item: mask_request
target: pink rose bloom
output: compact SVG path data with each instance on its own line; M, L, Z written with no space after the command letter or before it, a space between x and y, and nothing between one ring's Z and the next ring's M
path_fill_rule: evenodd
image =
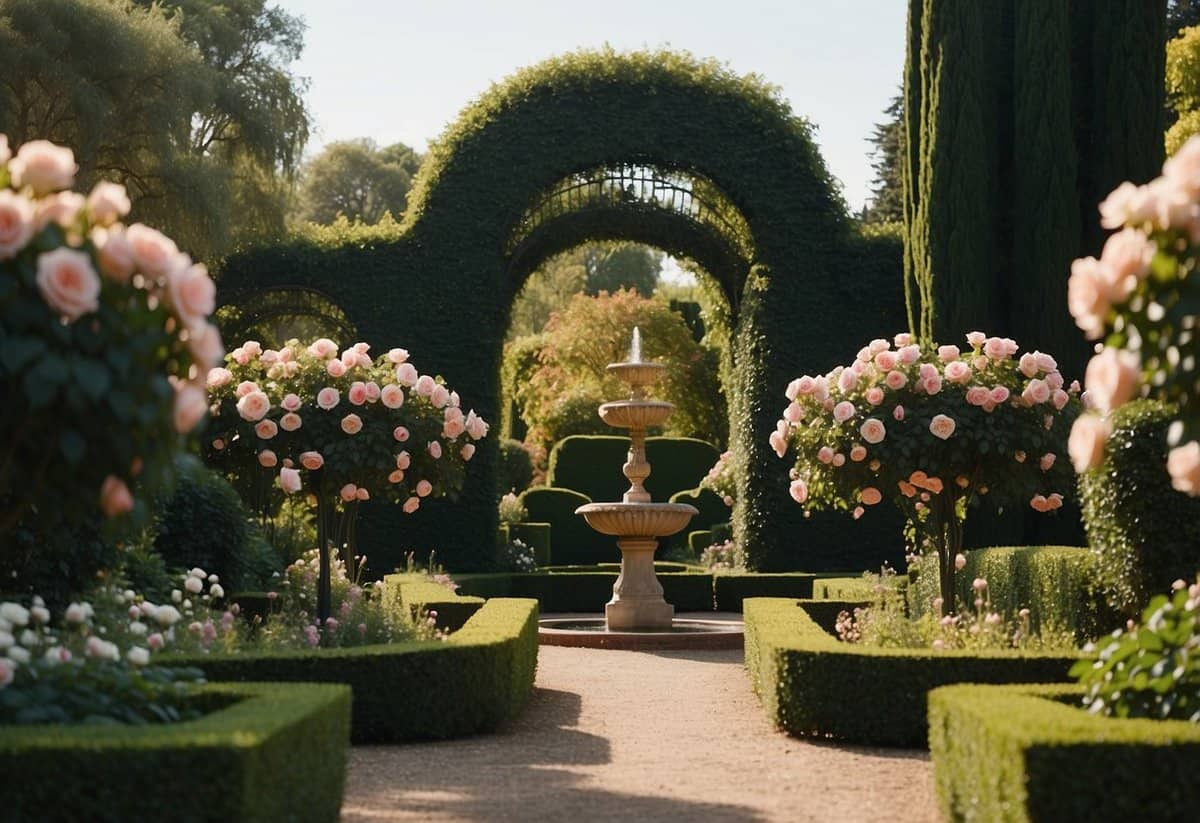
M965 336L968 343L973 349L977 349L984 345L988 338L983 332L977 331L972 331Z
M367 342L355 342L352 347L353 351L359 354L365 354L369 352L370 346Z
M1052 395L1052 402L1056 410L1062 410L1070 399L1069 393L1057 388Z
M387 354L388 361L398 365L403 363L407 360L409 355L408 351L402 348L391 348Z
M829 397L829 384L826 377L823 376L814 378L811 396L819 402L824 402Z
M299 456L299 463L306 469L312 471L318 470L323 466L324 462L323 456L318 451L304 451Z
M858 375L853 369L846 369L839 375L838 382L839 389L844 393L849 393L856 387L858 380Z
M208 404L206 392L194 383L181 383L175 394L174 405L174 423L176 431L182 434L190 433L208 413Z
M342 361L335 359L330 359L326 364L326 370L328 375L334 378L339 378L345 375L347 368Z
M1108 281L1098 261L1092 257L1085 257L1071 262L1071 274L1068 280L1068 307L1078 326L1090 340L1104 335L1105 321L1110 308L1110 290Z
M900 491L905 497L912 498L916 496L917 490L915 486L905 481L901 480L897 484Z
M799 423L803 418L803 408L797 403L792 401L785 409L783 413L784 419L791 423Z
M464 461L470 461L474 455L476 448L474 444L466 442L460 451L460 455Z
M454 440L465 432L465 424L462 418L460 417L445 420L443 427L443 436L450 440Z
M1038 368L1044 372L1048 373L1056 373L1058 368L1057 362L1051 355L1036 351L1033 353L1036 360Z
M69 321L74 321L83 315L95 311L99 306L100 280L87 253L64 247L38 255L36 281L41 296L52 309Z
M449 391L442 385L435 385L430 395L430 401L435 408L441 408L445 407L449 400Z
M272 468L276 466L278 462L278 458L274 451L270 450L264 450L258 453L258 461L261 466L265 468Z
M898 348L909 346L913 341L913 337L910 333L902 332L895 335L893 339L893 344Z
M1167 159L1162 168L1163 177L1176 187L1195 199L1200 199L1200 139L1193 135L1171 158Z
M877 488L871 487L865 487L860 492L860 501L866 505L875 505L882 501L882 494Z
M936 376L925 380L921 384L926 393L932 396L938 394L942 388L942 379Z
M410 387L415 385L418 381L418 373L415 367L410 363L405 362L399 365L396 369L396 379L399 384Z
M258 360L263 366L272 366L278 364L281 359L280 354L277 350L265 349Z
M262 419L270 409L270 402L266 394L261 391L253 391L239 398L237 405L237 410L242 419L248 422L256 422Z
M235 389L235 397L239 399L251 393L261 391L257 383L250 381L241 381Z
M769 444L779 458L783 458L787 452L788 444L786 435L777 429L768 436Z
M872 340L869 344L869 349L872 355L875 355L881 352L889 349L891 344L887 340L880 338Z
M800 378L796 378L789 382L789 383L785 390L785 397L790 401L795 401L800 394L799 388L800 384Z
M222 451L225 447L225 443L223 439L215 438L211 444L213 449L217 451Z
M66 229L70 229L74 227L85 205L85 198L78 193L65 191L50 195L38 202L35 207L35 227L38 232L52 223Z
M431 483L427 480L422 480L417 483L416 490L418 496L423 498L429 496L432 492L433 488Z
M1037 359L1033 353L1026 353L1021 356L1018 366L1020 372L1028 378L1032 378L1036 376L1039 370Z
M960 351L957 346L949 345L944 345L938 347L938 358L944 362L950 362L960 358Z
M905 417L905 408L901 405L897 405L893 410L893 416L896 421L903 421Z
M834 406L833 415L836 421L840 423L844 422L852 418L856 411L854 405L848 401L841 401Z
M821 463L829 464L832 462L834 454L833 449L827 446L822 446L818 451L817 458Z
M1010 397L1010 392L1008 388L1003 386L996 386L991 389L989 395L990 399L993 404L1001 404L1007 401Z
M353 368L359 364L359 352L353 348L349 348L341 353L340 362L347 368Z
M400 442L404 442L408 440L410 435L409 431L404 426L399 426L394 429L393 433L394 439Z
M102 483L99 494L99 501L100 509L106 517L113 518L132 511L134 503L133 498L128 487L124 481L114 475L108 475Z
M337 344L333 341L327 338L319 338L309 345L307 350L313 356L321 360L328 360L337 356Z
M411 455L406 451L402 451L396 455L396 465L398 469L407 470L411 464Z
M923 363L919 368L919 377L921 381L925 381L935 378L940 378L940 375L936 366L930 363Z
M416 512L420 505L420 499L415 496L410 496L404 503L402 507L403 511L408 514Z
M1055 510L1061 508L1063 504L1063 496L1058 493L1052 493L1047 498L1048 510Z
M247 353L244 347L238 347L231 352L231 356L238 365L248 365L252 358L251 355Z
M388 481L394 484L399 483L403 481L405 474L403 470L396 469L389 474Z
M434 459L439 459L442 455L442 448L440 443L436 441L430 441L427 445L427 450Z
M887 372L897 367L898 360L896 353L889 351L881 351L875 356L874 361L875 366L883 372Z
M856 506L852 513L853 519L857 520L861 518L865 513L865 509L861 506Z
M384 406L391 409L396 409L401 407L404 402L404 394L399 385L393 384L388 384L381 389L380 398Z
M1053 390L1061 389L1064 384L1064 380L1060 372L1056 371L1050 371L1044 379L1049 387Z
M1046 453L1040 458L1039 465L1043 472L1048 471L1052 468L1056 460L1056 455L1053 453Z
M222 367L217 367L209 370L206 380L206 385L210 390L220 388L232 381L233 377L232 372Z
M258 438L266 440L275 437L278 433L278 427L276 423L269 419L264 419L257 423L255 427L255 431Z
M105 181L101 181L96 184L87 198L86 204L92 223L101 226L108 226L116 222L129 213L131 207L131 203L124 186L116 183Z
M175 243L159 231L139 223L135 223L126 229L125 236L130 246L138 269L151 278L156 279L166 276L171 269L175 265L180 253ZM257 352L249 352L252 356L256 356Z
M363 405L366 401L367 397L366 385L360 381L355 381L350 387L347 394L347 398L351 404L359 406Z
M433 378L427 375L421 375L416 382L415 387L418 394L425 397L430 397L437 385Z
M7 135L3 134L0 134L0 164L6 164L12 156L10 147L8 141Z
M917 345L904 345L897 353L899 363L903 365L911 365L919 360L921 355L921 348Z
M1144 233L1136 229L1127 228L1110 236L1104 245L1100 260L1099 272L1107 276L1110 298L1115 302L1123 301L1133 291L1138 281L1148 275L1150 263L1157 249L1156 244L1149 240Z
M1099 466L1103 459L1106 442L1111 433L1111 425L1103 418L1096 415L1082 415L1074 423L1068 441L1068 452L1077 473L1081 473Z
M907 383L907 378L901 371L891 371L886 374L885 381L886 385L891 389L898 390L904 387Z
M488 423L483 418L479 416L472 410L467 413L466 424L467 432L472 439L477 440L485 436L490 428Z
M805 503L808 497L808 489L806 483L801 479L796 479L790 482L789 491L790 495L797 503L801 504Z
M968 382L972 377L971 367L966 363L960 360L951 362L946 365L944 371L946 380L952 383L962 384Z
M1047 500L1042 494L1036 494L1031 498L1030 503L1031 507L1036 511L1043 513L1049 511L1049 505Z
M215 301L216 287L203 264L190 264L186 255L179 258L180 266L171 271L167 280L167 297L177 316L186 327L191 328L201 324L215 309Z
M1136 185L1126 180L1110 193L1099 205L1102 227L1110 229L1119 229L1127 223L1142 223L1149 219L1152 212L1152 205L1147 187Z
M990 392L986 388L978 386L973 386L966 391L965 399L969 404L977 406L982 406L990 400Z
M981 371L987 368L989 364L989 359L985 356L982 355L973 359L972 364L976 371Z
M367 402L372 403L379 401L381 397L381 390L378 384L374 381L368 381L365 386Z
M1029 382L1022 394L1022 398L1031 404L1037 404L1049 402L1051 392L1048 385L1043 380L1035 379Z
M867 452L865 447L855 444L850 451L850 459L855 462L860 462L866 458Z
M1176 490L1192 496L1200 495L1200 443L1193 441L1170 450L1167 460L1167 470L1172 480L1172 487Z
M318 407L326 411L331 410L337 406L340 402L340 394L335 388L329 387L324 387L317 393L317 403Z
M860 433L863 439L869 444L873 445L882 442L886 436L886 429L882 421L875 418L869 418L860 426Z
M1105 414L1131 400L1137 390L1141 375L1139 356L1133 352L1106 347L1102 352L1091 359L1085 371L1085 381L1089 395L1096 408Z
M357 488L353 483L348 483L341 488L340 492L340 496L343 502L353 502L356 498L357 492Z
M78 169L71 149L58 146L48 140L35 140L26 143L19 148L15 157L9 163L9 170L14 188L31 187L36 195L43 196L52 192L70 188L74 182L74 176Z
M224 351L219 331L216 326L210 323L203 322L188 330L188 348L197 365L203 368L211 368L221 361Z
M279 423L279 427L286 431L290 432L298 430L302 425L302 420L301 416L294 412L288 412L281 417Z
M953 418L943 414L938 414L933 417L930 423L929 429L932 434L940 439L945 440L949 439L953 434L956 428L956 423Z
M298 395L294 393L288 393L283 398L281 402L281 407L287 411L294 412L301 408L302 402Z
M98 262L103 273L115 282L126 283L134 272L136 265L131 247L126 238L124 228L120 226L114 226L110 228L95 228L89 236L96 249ZM2 240L0 237L0 259L3 259ZM0 235L2 235L2 217L0 217ZM4 193L0 192L0 199Z
M873 406L879 405L884 400L884 393L882 389L878 387L872 387L865 392L865 397L868 403Z
M356 492L356 499L359 501L366 501L370 499L369 491L365 488L359 487Z
M354 435L361 431L363 424L361 419L358 415L351 413L342 418L340 426L343 432L349 435Z

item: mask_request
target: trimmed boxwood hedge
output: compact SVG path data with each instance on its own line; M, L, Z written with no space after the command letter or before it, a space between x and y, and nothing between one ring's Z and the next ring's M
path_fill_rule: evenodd
M717 574L713 576L715 602L719 611L742 612L744 599L758 597L783 597L799 599L806 599L812 597L815 574L810 573L781 573L777 574Z
M354 693L352 740L357 743L449 738L491 730L520 711L532 690L537 658L537 603L526 599L491 599L444 642L410 643L342 648L217 655L173 660L169 662L200 667L210 680L331 682L350 685Z
M141 820L153 809L180 823L192 821L337 821L342 801L351 715L351 691L345 686L327 684L225 683L202 686L199 697L215 709L197 721L143 726L0 726L0 773L5 775L0 815L4 820L72 823Z
M960 682L1000 683L1063 682L1077 657L1059 654L994 651L942 651L867 647L843 643L816 622L807 609L821 606L827 618L839 608L852 608L857 604L828 601L817 603L787 599L757 598L745 601L745 659L755 688L772 723L793 735L829 737L857 743L892 746L920 746L926 742L926 694L935 687Z
M1080 687L1053 685L1027 686L954 685L936 689L929 696L929 742L939 803L945 821L1077 821L1125 823L1132 820L1195 821L1200 802L1200 725L1180 720L1123 719L1095 716L1075 706L1084 692Z
M439 629L457 632L486 602L480 597L461 595L443 585L431 581L422 574L401 573L385 576L385 591L399 608L407 607L414 616L424 613L436 612L436 624Z

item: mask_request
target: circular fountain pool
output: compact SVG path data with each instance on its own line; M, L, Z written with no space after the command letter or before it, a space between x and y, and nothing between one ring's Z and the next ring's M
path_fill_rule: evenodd
M546 645L633 650L741 649L743 644L743 622L730 620L674 619L670 627L617 630L608 630L605 618L589 618L569 617L543 619L539 621L539 644Z

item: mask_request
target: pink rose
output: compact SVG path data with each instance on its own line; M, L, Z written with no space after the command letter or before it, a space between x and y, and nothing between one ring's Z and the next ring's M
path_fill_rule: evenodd
M444 420L443 431L443 436L451 440L455 439L465 432L465 424L461 417Z
M474 444L466 442L460 451L460 455L464 461L470 461L474 455L476 448Z
M351 404L359 406L363 405L366 401L367 396L366 387L364 383L360 381L356 381L351 385L347 394L347 398Z
M408 440L410 436L408 429L403 426L399 426L394 429L393 433L394 439L400 442L404 442Z
M1048 385L1043 380L1037 379L1029 381L1021 397L1029 404L1038 404L1048 402L1050 398L1051 392Z
M1200 495L1200 443L1193 441L1170 450L1167 460L1167 470L1172 480L1172 488L1192 496Z
M478 440L485 436L490 428L488 423L481 417L472 410L468 412L466 419L466 427L468 435L474 440Z
M1105 348L1102 352L1091 359L1086 369L1085 378L1088 393L1096 408L1102 412L1107 413L1121 406L1133 397L1136 392L1141 375L1139 355L1130 351Z
M1068 441L1068 452L1077 473L1081 473L1099 466L1103 459L1106 442L1111 433L1111 425L1103 418L1091 414L1080 416L1074 423Z
M286 467L280 469L279 476L280 485L283 491L288 494L293 494L300 491L302 485L299 471L295 469Z
M1028 378L1032 378L1036 376L1039 370L1037 359L1033 353L1026 353L1021 356L1018 366L1020 372Z
M396 465L398 469L407 470L411 464L411 455L406 451L402 451L396 455Z
M341 353L340 359L343 365L347 368L351 368L356 367L359 363L359 352L353 348L349 348Z
M865 392L865 397L868 403L873 406L879 405L884 400L884 393L882 389L878 387L872 387Z
M905 417L905 408L901 405L897 405L893 410L893 416L896 421L903 421Z
M174 406L174 423L176 431L182 434L190 433L208 412L208 403L205 391L195 384L189 383L181 383L175 393Z
M827 446L823 446L818 450L817 459L821 462L827 464L831 464L834 454L833 449Z
M217 367L209 370L206 380L206 385L210 390L220 388L232 381L233 377L232 372L222 367Z
M209 323L201 323L188 331L188 348L197 365L205 369L210 368L220 362L224 353L224 348L217 327Z
M989 393L989 398L993 404L1001 404L1007 401L1010 397L1010 393L1009 389L1003 386L994 386Z
M442 448L440 443L436 441L430 441L427 445L427 450L434 459L439 459L442 455Z
M898 360L901 365L911 365L919 360L921 355L921 350L919 345L905 345L897 351Z
M875 418L869 418L860 426L860 433L863 439L869 444L877 444L883 441L886 436L886 429L882 421Z
M420 499L415 496L410 496L404 503L402 507L404 513L410 514L416 512L420 505Z
M299 456L299 462L306 470L314 471L322 468L324 461L323 457L318 451L304 451Z
M391 348L387 354L387 357L389 361L395 364L403 364L408 358L409 354L407 350L400 348Z
M844 422L852 418L855 414L856 410L853 404L848 401L841 401L834 406L833 415L836 421L840 423Z
M225 447L225 441L220 438L215 438L211 444L213 449L217 451L222 451Z
M1038 368L1042 371L1048 373L1048 380L1050 373L1057 373L1058 365L1055 359L1051 355L1035 351L1033 353L1037 363ZM1059 376L1061 381L1061 374Z
M357 493L357 488L353 483L348 483L341 488L340 492L340 496L343 502L352 502L356 499Z
M403 470L396 469L389 474L388 477L389 482L395 484L403 481L405 474Z
M803 409L797 402L791 402L785 409L783 414L785 419L790 423L799 423L803 418Z
M838 379L838 384L839 388L844 394L853 391L857 384L858 380L858 374L854 371L850 369L845 369L840 375Z
M340 394L335 388L329 387L324 387L317 393L317 403L318 407L326 411L331 410L337 406L340 402Z
M264 392L256 390L243 395L237 402L237 410L242 419L251 422L256 422L262 419L270 409L270 401Z
M396 409L401 407L404 402L404 394L399 385L393 384L387 384L381 391L380 397L384 406L391 409Z
M283 398L281 402L281 407L287 411L294 412L301 408L302 402L298 395L292 393L288 393Z
M866 458L867 452L866 448L857 444L850 449L850 460L856 462L860 462Z
M265 440L275 437L278 433L278 426L273 420L265 419L258 422L255 427L255 431L258 438Z
M263 450L258 453L258 461L261 466L265 468L272 468L276 466L278 462L277 454L273 451L268 449L267 450Z
M288 432L296 431L302 427L302 420L301 416L294 412L288 412L281 417L279 423L279 427Z
M905 332L895 334L893 340L893 344L898 348L909 346L913 341L913 337L911 333Z
M216 287L203 264L191 264L186 256L179 256L180 265L167 276L167 297L177 316L185 326L192 328L204 321L215 309L215 301Z
M363 424L361 419L358 415L351 413L342 418L340 425L342 431L348 435L354 435L361 431Z
M801 504L805 503L808 497L808 489L806 483L801 479L796 479L790 482L789 491L790 495L797 503Z
M99 501L100 509L106 517L113 518L132 511L134 503L133 498L128 487L124 481L114 475L108 475L102 483L99 495Z
M937 477L930 477L925 480L924 488L936 494L940 494L944 487L943 481Z
M1055 510L1061 508L1063 504L1063 496L1058 493L1052 493L1047 497L1048 510Z
M28 244L35 231L33 203L27 197L7 189L0 189L0 261L11 259Z
M1049 387L1053 390L1061 389L1064 384L1064 380L1061 374L1057 371L1050 371L1044 379Z
M942 381L940 377L935 376L935 377L923 380L921 384L926 393L932 396L937 394L941 391L942 385Z
M38 232L50 224L54 224L65 229L74 228L85 205L85 197L75 192L64 191L45 197L35 205L35 227Z
M968 382L972 377L971 367L968 364L960 360L951 362L946 365L944 371L946 380L952 383L961 384Z
M1049 471L1053 466L1056 460L1056 455L1053 453L1046 453L1040 458L1039 465L1043 472Z
M129 213L132 204L123 185L106 181L101 181L96 184L87 198L87 207L92 223L101 226L111 225Z
M1070 276L1068 280L1068 308L1076 323L1089 339L1099 338L1104 332L1106 318L1110 308L1110 287L1097 259L1090 257L1072 261Z
M1200 199L1200 141L1193 135L1173 156L1166 160L1162 168L1163 176L1173 185L1186 193L1194 199Z
M436 385L430 395L430 401L436 409L445 407L449 400L449 391L442 385Z
M379 401L381 397L381 389L375 381L368 381L365 386L367 402L372 403Z
M321 360L328 360L336 356L338 349L337 344L333 341L327 338L319 338L309 345L307 350L314 357Z
M87 253L64 247L39 255L37 262L36 282L42 297L51 308L69 321L74 321L83 315L95 311L99 306L100 280Z
M342 361L335 359L330 359L326 365L326 370L328 375L335 378L339 378L345 375L347 369Z
M422 375L416 380L415 388L418 394L424 397L430 397L437 385L433 378L427 375Z
M235 389L235 397L240 399L250 393L260 391L259 385L252 381L241 381Z
M956 423L953 418L943 414L938 414L933 417L930 423L929 429L932 434L940 439L945 440L949 439L953 434L956 428Z
M418 373L415 367L410 363L405 362L400 364L396 369L396 379L399 384L410 387L415 385L418 381Z
M138 269L151 278L155 279L166 276L175 264L180 253L175 243L159 231L139 223L135 223L126 229L125 236L130 246Z
M877 488L871 487L865 487L860 492L860 501L866 505L875 505L882 501L882 494Z
M1031 507L1036 511L1044 513L1050 510L1049 504L1046 498L1040 494L1036 494L1031 498L1030 503Z
M1070 399L1070 395L1059 388L1052 393L1052 401L1056 410L1062 410Z
M981 406L990 401L990 393L988 389L978 386L973 386L966 391L965 399L970 405Z
M886 372L895 369L898 361L896 353L889 351L881 351L875 356L874 361L876 367L882 372Z
M422 498L430 495L433 489L432 484L427 480L422 480L418 481L416 488L417 495Z
M771 447L779 458L783 458L787 452L788 444L786 436L777 429L770 434L768 440Z
M891 344L887 340L880 338L874 339L869 343L869 350L872 356L881 352L889 349Z
M865 509L861 506L856 506L852 512L853 519L857 520L861 518L865 513Z
M984 345L988 338L983 332L977 331L972 331L965 336L968 343L973 349L977 349Z
M356 492L356 499L359 501L366 501L370 499L369 491L365 488L359 487Z
M944 362L950 362L958 359L960 355L960 351L957 346L949 345L944 345L938 347L938 358Z
M52 192L70 188L74 182L74 176L78 169L71 149L58 146L48 140L34 140L22 145L13 159L9 162L9 170L14 188L31 187L37 196L43 196Z
M0 164L6 164L11 157L11 151L7 136L3 134L0 134Z
M891 389L898 390L904 387L907 383L907 378L901 371L891 371L886 374L885 381L886 385Z

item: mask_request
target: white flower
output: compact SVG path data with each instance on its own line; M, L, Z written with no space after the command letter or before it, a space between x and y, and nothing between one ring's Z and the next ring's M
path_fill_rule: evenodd
M22 627L27 626L30 614L29 611L19 604L11 602L0 603L0 618L1 618L13 625Z
M206 577L209 583L218 583L219 579L218 575L214 574L210 574Z
M87 604L76 603L72 602L65 611L65 617L68 623L75 624L82 624L88 617Z
M130 663L136 666L146 666L150 661L150 656L149 652L146 648L134 646L130 649L126 656Z
M0 631L0 650L7 649L15 643L15 639L12 634L7 631Z
M189 576L184 584L185 589L192 594L197 594L201 592L203 588L203 582L201 578Z
M97 636L89 636L86 642L85 648L86 656L92 659L118 661L120 658L119 650L116 644L106 641Z
M174 589L171 594L171 598L174 603L178 604L182 602L183 597L182 592L178 589Z
M216 598L220 598L224 597L224 590L219 584L215 583L210 587L210 593L211 597Z
M182 616L178 610L170 605L160 605L155 611L154 618L160 625L169 627L180 620Z
M39 638L36 633L29 629L25 629L19 638L21 645L28 647L39 645Z
M13 645L7 651L7 655L10 659L19 664L25 664L29 662L31 656L29 651L21 646Z
M50 618L50 611L43 606L35 606L30 609L31 618L36 622L43 625L49 622Z
M52 646L45 651L43 658L49 665L56 665L63 662L69 661L71 658L70 652L61 646Z
M192 569L189 573L189 575L198 578L203 579L208 575L202 568L197 567Z
M147 632L147 626L143 623L139 621L130 622L129 629L130 633L136 636L144 636Z

